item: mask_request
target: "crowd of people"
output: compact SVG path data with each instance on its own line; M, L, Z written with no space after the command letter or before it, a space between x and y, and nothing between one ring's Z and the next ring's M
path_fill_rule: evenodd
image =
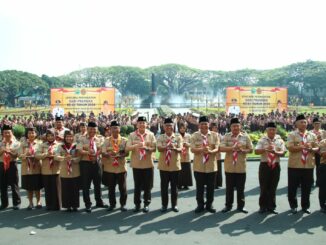
M326 115L298 114L272 114L256 116L252 115L233 117L222 115L216 116L199 116L187 114L164 118L154 115L148 123L146 117L137 115L133 117L112 113L107 117L90 115L88 119L84 116L76 117L70 116L64 117L46 118L36 115L30 118L6 117L1 121L0 166L1 210L7 208L9 204L7 187L11 187L14 209L20 209L21 202L17 160L21 159L21 187L26 190L29 203L27 209L42 208L41 190L44 189L46 210L68 209L66 211L77 211L80 206L79 193L81 188L86 212L92 212L92 204L90 196L90 187L93 182L96 206L112 210L116 208L116 188L118 184L120 195L120 211L126 211L127 189L126 178L127 170L127 159L130 154L130 165L132 169L134 182L134 213L141 210L141 193L143 192L143 212L148 212L151 201L151 192L153 184L155 152L159 152L157 167L160 173L161 185L162 212L166 212L169 202L169 187L171 190L171 206L173 211L178 212L178 190L187 189L192 185L192 174L195 178L197 208L194 212L199 213L205 210L212 213L217 212L213 206L214 190L222 186L222 169L224 168L226 191L225 207L221 212L228 212L232 209L234 200L234 189L237 193L237 210L246 214L244 190L246 179L246 155L254 152L261 157L259 172L260 195L259 199L260 213L270 212L276 214L276 191L280 176L280 158L289 150L288 167L288 201L293 214L298 213L297 188L301 187L301 204L303 212L310 213L310 193L314 180L314 169L317 165L317 184L319 188L319 201L322 212L326 213L326 132L320 128ZM290 118L292 130L286 143L276 133L277 122L280 125L280 118ZM267 130L265 134L254 147L248 135L245 131L248 126L256 125L258 130ZM16 123L26 126L26 134L23 140L18 141L13 134L12 128ZM121 125L135 125L135 130L126 138L120 135ZM103 202L101 184L107 186L109 195L109 207ZM227 128L223 135L219 132L225 123ZM222 167L221 153L225 153L224 166ZM190 128L194 124L198 128ZM189 152L193 154L192 160ZM308 130L311 123L312 129Z

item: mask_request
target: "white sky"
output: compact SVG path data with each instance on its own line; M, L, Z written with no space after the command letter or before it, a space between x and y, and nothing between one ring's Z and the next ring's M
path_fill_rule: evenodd
M265 69L278 67L309 59L326 61L326 36L325 32L326 16L325 12L326 1L322 0L101 0L0 0L0 70L14 69L53 76L62 75L85 67L123 65L145 67L170 63L177 63L200 69L233 70L246 68Z

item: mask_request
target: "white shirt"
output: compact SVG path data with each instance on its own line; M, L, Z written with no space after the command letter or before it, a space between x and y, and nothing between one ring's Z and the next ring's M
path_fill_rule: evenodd
M60 107L56 107L54 108L52 113L54 117L59 116L64 116L64 109Z
M240 113L240 107L238 106L230 106L228 109L228 114L232 114L239 115Z

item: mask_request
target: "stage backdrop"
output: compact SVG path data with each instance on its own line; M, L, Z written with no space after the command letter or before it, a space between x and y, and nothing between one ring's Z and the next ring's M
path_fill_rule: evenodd
M258 113L256 114L268 113L274 110L279 109L279 111L287 110L288 97L288 93L287 88L283 87L227 87L226 92L226 109L227 113L238 114L239 111L246 114L251 113Z
M101 112L102 112L106 115L114 111L115 99L115 88L55 88L51 90L51 107L53 112L57 108L64 108L64 113L81 114L83 111L87 116L92 110L96 116Z

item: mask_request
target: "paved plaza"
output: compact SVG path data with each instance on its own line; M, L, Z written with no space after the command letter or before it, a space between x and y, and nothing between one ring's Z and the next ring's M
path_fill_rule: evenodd
M83 212L84 206L81 199L81 210L77 213L68 213L63 211L49 212L44 209L27 211L27 201L26 192L22 191L22 210L16 211L9 208L0 212L0 245L8 244L12 245L19 244L76 244L80 245L87 244L157 244L283 244L324 244L326 240L326 215L319 212L318 197L318 188L313 189L311 197L311 216L300 212L295 215L290 214L287 199L287 179L286 158L281 163L282 167L281 178L277 194L278 215L262 215L257 213L259 192L258 181L258 161L248 161L246 189L246 207L249 211L248 215L234 211L226 214L219 212L224 207L225 195L224 187L215 191L214 207L219 211L215 215L210 213L194 214L196 204L194 187L187 191L179 191L179 213L169 212L162 214L159 210L161 206L159 171L155 170L155 181L152 193L152 203L148 214L132 212L133 204L133 188L132 171L129 170L128 181L128 198L127 203L128 211L122 213L118 209L112 212L102 209L96 209L90 214ZM108 203L107 192L103 187L103 195ZM30 235L30 231L34 231L36 235Z

